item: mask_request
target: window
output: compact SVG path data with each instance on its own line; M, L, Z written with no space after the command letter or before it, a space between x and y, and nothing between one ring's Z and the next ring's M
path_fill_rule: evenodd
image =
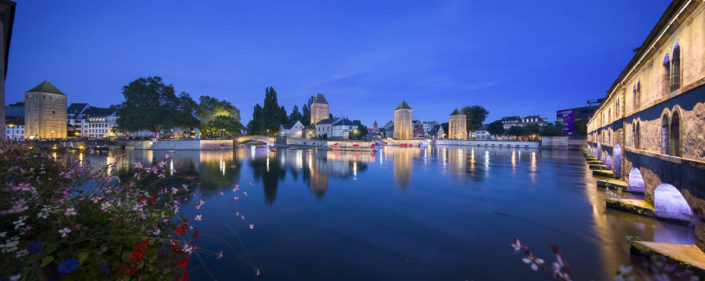
M668 143L669 139L668 134L669 129L668 118L667 114L664 114L662 118L661 137L661 153L663 154L667 154L668 152L668 147L669 149Z
M671 84L670 91L672 91L676 90L680 88L681 81L680 52L680 48L678 44L676 44L673 50L673 55L671 69L670 86Z
M671 117L669 141L670 145L670 154L674 156L681 157L680 144L680 117L678 111L674 111L673 116Z
M633 136L633 140L634 148L637 149L641 149L640 144L640 124L637 122L636 122L633 129L634 131Z
M639 82L638 80L636 85L634 85L633 94L633 107L634 111L638 110L639 106L640 108L641 91L640 80Z
M670 70L670 63L669 56L670 55L666 54L664 59L663 66L664 69L663 74L663 89L664 95L668 95L670 88L670 75L671 77Z

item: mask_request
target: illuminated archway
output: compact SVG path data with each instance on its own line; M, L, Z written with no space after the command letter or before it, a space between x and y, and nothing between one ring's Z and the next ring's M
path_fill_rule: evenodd
M687 221L691 219L693 215L692 210L683 196L678 190L677 188L670 184L661 184L654 190L654 206L657 217L670 219L683 220Z
M645 186L643 178L641 172L636 168L632 168L630 172L629 171L628 181L628 185L627 189L630 191L639 191L643 192L645 190Z
M608 154L605 151L605 159L604 163L607 169L610 170L612 169L612 157Z
M613 169L615 177L620 178L621 176L621 164L622 154L621 149L619 144L616 144L614 148L614 158Z

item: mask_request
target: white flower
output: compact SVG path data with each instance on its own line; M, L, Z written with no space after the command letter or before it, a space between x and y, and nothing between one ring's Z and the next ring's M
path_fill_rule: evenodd
M60 233L62 238L64 238L72 231L69 228L65 227L62 229L58 230L58 233Z
M22 275L20 274L15 274L17 275L13 275L9 277L9 280L12 281L16 281L20 279Z
M153 236L154 234L155 236L160 234L161 232L162 231L158 228L153 232Z
M24 249L17 251L16 256L18 258L22 257L28 254L29 254L28 250Z
M200 221L202 220L202 216L201 214L197 214L194 219L196 221Z
M193 250L193 248L190 244L186 244L185 246L184 244L184 247L182 251L185 253L191 254Z
M25 223L21 216L19 219L13 222L13 223L15 227L15 229L19 229L21 227L25 225Z

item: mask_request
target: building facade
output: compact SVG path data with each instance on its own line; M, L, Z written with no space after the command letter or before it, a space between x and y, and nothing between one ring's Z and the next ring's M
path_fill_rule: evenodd
M0 28L0 41L0 48L3 48L0 52L0 67L2 67L2 73L0 73L0 104L4 106L0 106L0 126L5 128L5 83L8 67L8 61L10 48L10 44L15 14L15 9L16 3L12 1L2 0L0 3L0 22L2 25ZM0 129L0 139L5 138L5 131Z
M297 119L296 121L287 123L288 124L281 124L279 130L279 135L294 138L302 138L303 136L304 125L299 121Z
M396 139L411 139L413 131L412 120L412 110L408 104L403 100L399 105L394 112L394 130L393 137Z
M53 84L48 81L44 81L35 87L29 90L25 94L25 138L30 139L47 139L66 138L67 134L67 104L66 95L56 88Z
M505 130L506 130L512 127L513 126L517 126L522 122L522 118L519 116L506 116L501 119L501 121Z
M81 123L82 127L81 131L82 137L95 138L106 138L115 137L116 133L113 128L117 126L117 118L116 111L109 108L90 107L83 112L83 118Z
M450 114L449 121L449 125L448 139L458 139L463 140L467 139L467 118L465 114L458 107Z
M311 104L310 115L311 113L311 124L316 124L321 121L329 118L330 116L329 105L323 94L318 93Z
M587 122L593 115L596 109L596 106L587 106L585 107L580 107L568 109L558 110L556 114L556 119L561 122L567 135L572 136L575 132L574 124L580 121L584 121Z
M644 190L645 200L654 205L657 217L680 219L694 214L705 220L705 10L705 3L701 1L673 1L624 70L610 88L607 96L588 123L588 141L590 148L617 176L626 180L630 187Z
M12 141L20 141L24 140L24 130L25 132L24 123L24 118L20 117L6 117L5 134L5 139Z

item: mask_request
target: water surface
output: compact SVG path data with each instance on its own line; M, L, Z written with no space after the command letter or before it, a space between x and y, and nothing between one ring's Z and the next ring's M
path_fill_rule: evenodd
M288 279L324 280L348 279L461 280L550 280L549 276L533 272L510 247L513 238L518 237L540 257L552 262L551 244L560 246L567 261L582 280L611 280L618 266L630 263L626 236L637 236L645 240L678 243L694 243L692 228L611 210L604 209L604 192L597 188L581 154L576 151L554 151L537 149L434 147L424 149L387 147L373 153L283 149L275 152L264 148L249 147L225 152L201 151L129 151L117 170L126 173L130 163L137 161L157 164L167 152L174 155L168 162L176 174L194 175L200 183L196 188L199 193L190 199L189 206L202 199L208 202L199 210L189 207L181 208L185 215L192 217L197 213L203 215L203 221L193 223L204 236L196 244L205 250L191 264L200 267L191 275L194 280L222 280L245 279L267 280ZM235 202L232 188L237 183L249 195ZM89 156L99 161L112 161L116 154ZM225 258L217 260L207 253L223 250ZM255 276L253 265L261 269L261 276ZM246 219L236 216L239 211Z

